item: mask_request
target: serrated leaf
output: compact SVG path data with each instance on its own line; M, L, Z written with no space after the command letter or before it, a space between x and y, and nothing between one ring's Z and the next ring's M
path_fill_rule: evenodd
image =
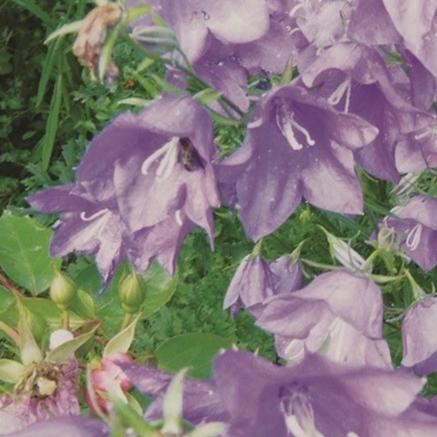
M183 334L172 338L163 343L155 352L156 357L158 360L158 366L165 371L175 372L186 367L191 367L189 374L194 377L201 378L206 378L210 377L212 364L214 358L221 348L230 348L233 342L229 339L212 334L202 333L193 333L191 334Z
M106 345L103 352L103 357L106 357L112 354L117 353L126 353L129 349L135 336L135 331L140 315L138 315L129 325L113 337L109 341Z
M20 363L16 361L5 359L0 359L0 380L1 380L7 383L16 384L20 379L24 372L25 367Z
M92 338L95 332L99 325L96 325L92 330L73 339L66 342L49 352L47 356L47 360L53 362L60 362L64 361L83 345L90 339Z
M6 213L0 219L0 266L13 281L33 294L37 295L48 288L53 278L53 265L59 265L60 259L49 258L49 244L52 234L51 230L41 225L34 220L28 217L20 217Z

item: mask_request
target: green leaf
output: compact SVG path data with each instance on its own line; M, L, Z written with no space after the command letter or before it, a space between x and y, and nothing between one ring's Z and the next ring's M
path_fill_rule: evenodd
M53 362L60 362L64 361L83 345L90 339L92 338L95 332L99 325L96 325L92 330L73 339L66 342L49 352L47 356L47 360Z
M37 295L48 288L53 278L53 265L59 265L60 259L49 258L49 244L52 234L51 230L41 225L34 220L28 217L20 217L5 213L0 219L0 266L13 281L33 294Z
M78 289L76 294L73 300L70 305L69 309L79 316L85 319L94 319L96 315L96 309L94 301L92 297L85 291L81 289Z
M58 74L55 85L50 106L49 116L47 120L45 134L42 140L41 147L42 148L41 155L42 160L41 164L43 169L47 171L52 154L58 126L62 97L62 74Z
M158 362L158 366L165 371L176 372L186 367L191 367L190 375L197 378L208 378L211 373L212 363L214 358L221 348L230 348L233 340L212 334L202 333L194 333L190 334L183 334L172 338L163 343L155 352Z
M146 295L142 314L140 320L146 319L156 312L170 300L176 290L178 280L177 276L171 277L165 271L159 264L154 263L143 276L146 288ZM111 285L97 301L97 315L99 319L103 320L103 328L108 336L113 336L117 333L122 323L125 314L122 308L118 295L118 287L125 276L130 270L128 264L122 264L116 273Z
M48 83L52 74L56 61L61 50L62 44L62 40L59 40L49 47L48 52L42 70L40 80L38 85L38 89L35 107L39 108L43 101L47 88Z
M145 4L143 5L135 6L128 9L127 14L126 21L129 23L151 13L152 11L152 6L149 4Z
M15 384L19 381L24 372L24 366L20 363L16 361L5 359L0 359L0 380L8 383Z
M112 354L117 353L126 353L129 349L135 336L135 330L140 316L137 316L129 325L112 338L109 341L106 345L103 352L103 357L106 357Z
M146 286L146 294L143 313L143 318L147 318L159 310L163 306L169 302L176 290L178 281L177 273L174 277L169 276L165 270L157 263L154 263L143 276Z
M13 294L6 289L4 287L0 286L0 314L8 309L11 303L13 303L15 299L14 298Z

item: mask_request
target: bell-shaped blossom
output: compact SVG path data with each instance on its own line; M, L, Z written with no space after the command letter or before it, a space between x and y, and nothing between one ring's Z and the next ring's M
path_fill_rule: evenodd
M205 381L186 378L184 382L183 407L183 418L194 424L211 421L227 421L228 415L217 392L216 386L213 381ZM161 371L151 366L145 366L134 363L124 363L116 363L122 368L124 373L140 392L155 399L147 409L145 416L146 420L159 420L162 416L162 409L164 397L168 387L172 380L173 375Z
M300 365L289 367L278 367L263 359L242 351L227 351L216 358L214 375L217 388L230 415L229 435L262 437L271 435L278 437L296 436L333 437L377 436L382 437L405 436L429 437L437 431L437 420L429 414L413 411L412 406L425 381L401 370L390 370L364 367L356 369L329 362L315 355L309 356Z
M46 213L61 213L60 220L55 227L55 231L51 244L51 255L61 257L76 251L94 256L98 267L105 282L111 278L116 268L126 255L130 245L128 231L120 217L114 197L105 199L97 190L91 193L81 184L67 185L47 189L31 196L27 199L32 207Z
M232 279L225 296L223 305L224 309L230 308L234 314L242 307L246 308L255 316L259 315L263 308L263 303L269 298L277 294L287 293L298 289L302 281L302 273L299 265L293 261L290 256L284 256L269 265L261 256L252 254L245 257L237 269Z
M275 284L274 275L267 263L260 255L247 255L240 264L231 281L224 299L223 308L226 309L231 307L233 312L237 312L241 306L250 309L259 305L268 298L275 294Z
M414 2L407 0L383 0L384 5L390 16L396 28L403 38L403 42L407 49L411 51L432 74L437 78L437 61L435 55L437 48L437 2L434 0L418 0Z
M250 150L250 157L245 166L239 166L240 173L236 180L235 190L237 201L235 207L239 213L246 232L254 241L274 231L294 212L303 197L317 207L343 213L356 214L362 213L362 194L358 179L354 171L353 151L371 142L379 132L376 128L356 115L340 113L334 109L322 99L314 97L302 88L293 84L273 90L259 102L252 122L249 126L248 139L242 147ZM235 168L233 155L222 163ZM237 149L237 155L243 153Z
M431 197L424 195L418 195L409 200L406 205L397 207L393 210L394 217L384 219L385 224L395 235L399 237L401 249L410 258L426 271L433 269L437 264L437 198Z
M415 173L420 172L428 168L437 168L437 118L433 118L429 124L429 125L418 131L406 135L397 143L395 155L396 165L399 170L404 173Z
M61 224L57 230L52 245L52 253L59 257L75 250L93 255L105 280L110 278L118 264L127 257L144 271L155 257L173 274L175 266L175 260L185 236L197 225L205 228L213 244L213 225L212 208L219 205L214 172L211 162L216 151L212 141L212 125L206 111L189 97L176 98L167 96L156 101L138 115L127 113L120 115L94 139L77 169L77 184L47 190L30 197L29 201L33 207L44 212L61 212Z
M175 32L181 48L191 63L199 59L207 48L212 35L224 43L233 44L250 42L259 39L269 30L269 12L266 0L225 0L218 2L214 0L187 0L182 3L177 0L161 0L161 15Z
M182 226L184 217L207 230L212 242L213 234L212 208L219 205L214 173L211 163L216 150L212 142L212 124L206 111L190 97L178 97L164 96L154 102L138 115L126 113L118 117L94 139L77 170L78 180L91 185L94 189L115 192L121 216L132 232L155 225L171 216Z
M394 79L386 65L384 60L377 50L355 43L347 42L330 47L317 56L311 56L302 67L302 79L307 87L318 87L318 93L325 98L330 104L346 113L356 114L378 128L378 134L367 147L355 151L355 156L357 163L374 176L395 182L399 181L400 173L396 165L395 153L397 144L405 135L418 131L427 127L432 119L430 114L413 106L409 100L410 96L404 96L401 90L397 88Z
M345 271L323 273L305 287L291 293L275 296L265 303L265 308L257 320L257 324L268 331L274 333L278 354L289 361L301 361L307 352L314 353L319 351L331 360L355 366L367 366L391 367L391 360L387 344L383 339L383 306L381 290L368 278Z
M433 297L424 297L414 304L408 311L403 320L402 326L403 356L402 365L413 368L419 374L425 375L437 371L437 337L435 334L435 327L437 323L437 298Z

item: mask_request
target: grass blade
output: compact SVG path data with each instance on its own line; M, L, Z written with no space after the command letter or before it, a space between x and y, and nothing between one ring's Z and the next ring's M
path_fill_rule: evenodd
M51 102L49 115L47 121L46 128L46 132L43 138L42 145L41 144L42 149L41 153L42 159L42 166L43 170L47 170L49 165L50 160L52 155L55 138L58 127L60 110L62 97L62 76L60 73L57 77Z
M46 24L47 27L50 27L52 23L51 18L38 4L31 0L12 0L15 4L27 10Z

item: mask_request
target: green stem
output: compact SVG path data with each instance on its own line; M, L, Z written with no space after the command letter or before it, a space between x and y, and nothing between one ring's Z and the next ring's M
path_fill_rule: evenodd
M130 313L126 313L123 320L121 328L121 330L125 329L132 321L133 317L134 316Z
M1 330L11 338L17 345L20 344L20 337L18 333L12 328L8 326L8 325L1 321L0 322L0 330Z
M68 309L62 311L62 325L63 329L68 330L70 329L70 315Z

